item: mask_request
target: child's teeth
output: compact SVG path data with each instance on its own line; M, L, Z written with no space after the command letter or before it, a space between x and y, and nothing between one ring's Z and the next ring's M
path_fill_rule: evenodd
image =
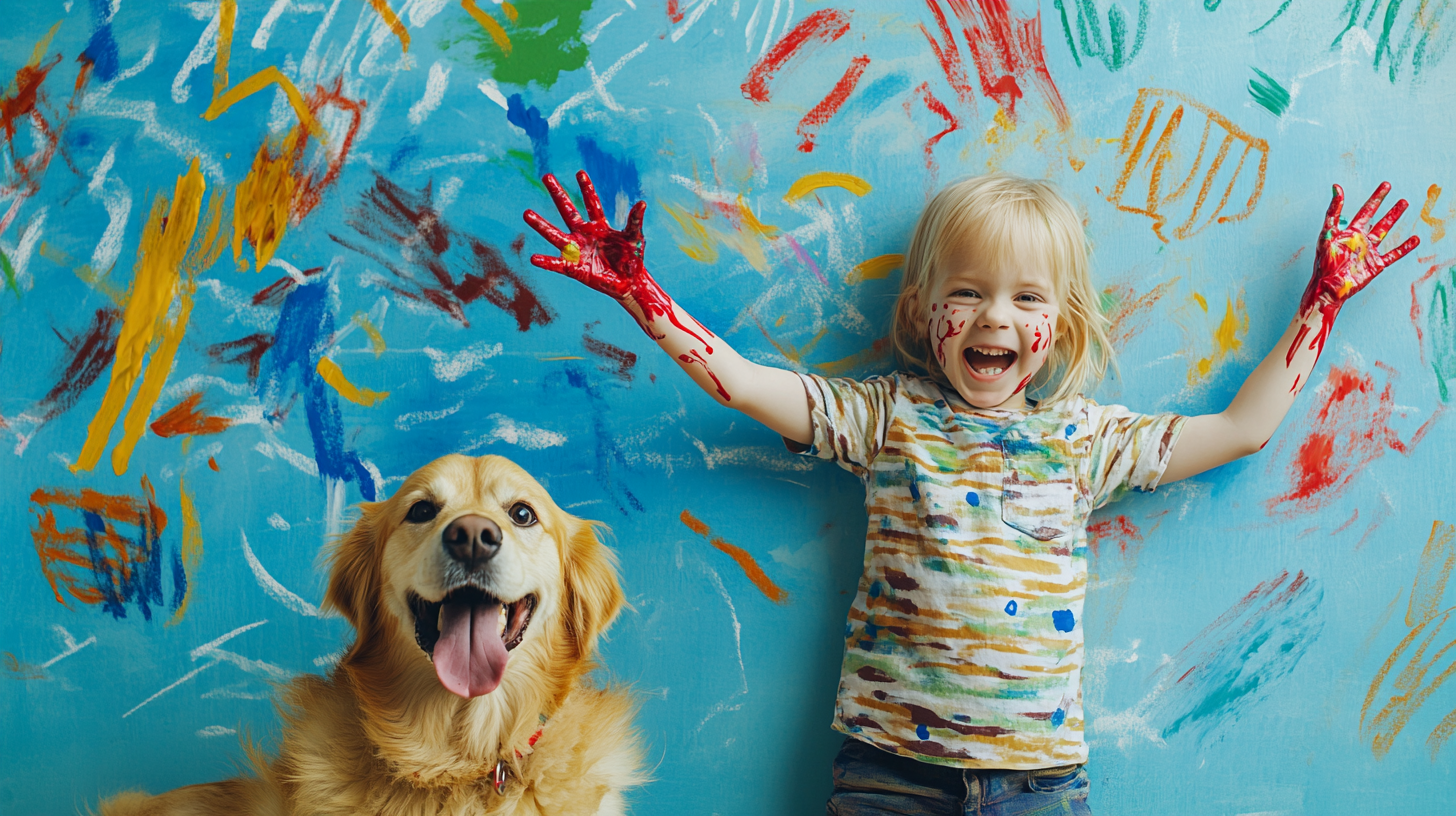
M984 369L982 373L989 375L996 375L1002 373L1005 369L998 367L994 367L992 368Z

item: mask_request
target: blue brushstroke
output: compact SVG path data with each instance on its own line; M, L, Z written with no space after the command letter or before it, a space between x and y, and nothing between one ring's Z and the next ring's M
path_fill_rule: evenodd
M893 73L875 80L867 85L857 88L840 110L841 117L846 115L854 119L860 119L871 113L882 104L902 94L911 88L912 81L907 73Z
M112 9L108 0L90 0L91 13L97 24L90 40L82 53L93 63L96 77L103 81L109 81L115 78L119 70L119 49L112 31Z
M549 173L549 124L536 107L526 107L520 94L513 94L508 98L507 121L523 130L531 142L537 177Z
M618 158L602 150L594 140L587 136L578 136L576 142L582 161L583 168L590 176L609 219L615 217L616 204L619 196L625 197L628 207L643 198L638 169L630 158Z
M164 605L161 584L161 566L159 533L151 527L149 517L144 514L141 523L142 527L139 539L132 541L121 539L121 546L129 548L123 553L116 553L116 558L108 559L107 551L114 544L100 540L108 534L108 521L92 511L82 511L93 577L94 587L103 595L102 608L116 619L126 618L125 603L136 602L146 620L151 620L151 605Z
M173 589L171 607L174 611L179 608L187 590L187 578L181 554L181 548L178 547L172 551L171 566Z
M406 162L418 154L421 148L421 141L418 134L410 134L400 141L390 156L388 167L389 172L393 173Z
M358 454L345 446L342 419L336 394L316 372L325 340L335 333L334 315L329 303L329 274L323 274L302 285L295 285L286 297L280 312L273 345L263 358L259 378L259 393L272 416L281 416L293 391L285 387L291 384L303 398L305 413L320 477L356 483L364 500L375 501L376 495L374 480Z
M1063 708L1058 708L1053 713L1050 720L1051 723L1054 728L1059 728L1065 720L1066 712Z
M966 500L970 506L975 507L980 506L980 500L979 496L976 492L972 491L967 493Z
M585 367L569 363L563 371L566 384L585 393L591 409L592 434L595 440L595 466L591 471L598 483L611 499L617 510L625 516L630 515L630 511L645 512L645 507L627 485L614 476L614 470L628 468L626 457L613 432L607 423L607 415L610 409L597 384ZM560 380L550 376L543 384L548 388L559 385Z
M1069 610L1056 610L1052 612L1053 623L1056 630L1063 632L1072 632L1075 626L1075 618L1073 613Z
M1015 616L1018 610L1018 605L1015 599L1008 601L1004 609L1005 613L1011 616Z

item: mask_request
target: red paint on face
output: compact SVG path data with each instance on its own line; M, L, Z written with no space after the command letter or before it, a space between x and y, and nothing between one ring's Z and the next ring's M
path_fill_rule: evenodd
M946 303L947 311L932 320L929 328L931 336L936 339L936 358L943 369L947 364L944 348L946 341L963 333L967 322L964 318L956 324L955 317L962 309L949 309ZM931 311L935 311L934 303Z
M1017 386L1011 394L1014 395L1022 392L1023 390L1034 376L1035 372L1028 374Z
M757 103L767 103L770 99L769 82L792 59L802 59L818 47L837 40L850 30L850 20L847 14L836 9L828 8L814 13L803 20L784 36L753 66L740 89L745 97Z

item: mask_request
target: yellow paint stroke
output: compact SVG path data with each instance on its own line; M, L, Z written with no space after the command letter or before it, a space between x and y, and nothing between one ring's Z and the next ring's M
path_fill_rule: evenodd
M410 35L397 15L390 7L387 0L369 0L370 4L401 42L403 52L408 52L410 41Z
M1437 242L1445 236L1445 219L1439 219L1434 217L1432 210L1443 189L1435 184L1431 184L1428 189L1426 200L1420 213L1420 219L1431 228L1431 243Z
M179 488L182 519L182 538L180 548L180 557L186 579L186 587L182 599L173 616L166 625L171 626L181 621L185 615L194 588L196 571L203 554L203 542L200 526L193 499L186 490L185 478L179 478Z
M163 325L167 310L177 292L184 253L191 243L198 221L205 182L194 159L185 175L178 178L170 211L164 194L157 195L139 243L131 295L124 314L107 391L88 428L87 437L77 460L70 468L74 472L93 470L98 461L123 406L142 370L143 359Z
M1456 662L1450 662L1428 683L1425 676L1456 646L1456 639L1445 642L1428 661L1425 656L1431 646L1450 636L1444 629L1456 611L1456 606L1438 611L1451 570L1456 563L1456 526L1436 520L1433 524L1413 585L1406 621L1411 630L1400 642L1375 675L1362 705L1360 721L1362 736L1369 739L1375 759L1383 759L1409 720L1456 671ZM1456 730L1456 711L1448 713L1434 728L1426 740L1432 760ZM1388 677L1404 654L1417 640L1421 642L1392 683L1393 689L1385 706L1367 721L1370 709Z
M762 272L770 271L766 244L777 238L781 232L777 227L762 223L740 194L734 203L712 202L703 210L693 211L669 203L659 202L659 206L672 217L684 234L678 246L689 257L704 263L714 263L718 256L717 245L723 245L740 253L753 269ZM721 220L726 223L728 229L721 229L713 223Z
M39 66L54 37L62 24L63 20L58 20L50 29L36 44L33 49L30 59L27 64L28 67L34 68Z
M510 57L512 49L511 42L507 33L501 25L487 12L481 9L476 5L475 0L462 0L461 4L463 9L471 15L492 38L500 49L505 57ZM509 10L506 15L510 16L511 12Z
M509 21L513 24L517 22L519 12L513 4L508 2L502 2L501 6Z
M581 356L567 355L565 356L561 356L541 357L537 359L540 361L559 361L584 360L585 358Z
M249 173L238 185L235 194L232 246L234 258L241 259L243 239L247 240L254 252L255 270L260 271L269 263L286 233L296 181L293 171L293 160L299 131L295 127L285 138L276 154L273 146L267 138L259 149Z
M1225 314L1213 334L1214 350L1211 355L1200 359L1190 368L1188 378L1190 386L1196 384L1208 378L1215 367L1236 352L1242 345L1242 339L1247 333L1249 326L1249 320L1242 296L1236 302L1231 299L1227 300Z
M806 175L793 182L788 191L783 197L784 202L798 201L817 189L829 187L841 188L861 197L873 190L868 182L860 177L845 173L822 171Z
M338 365L331 359L327 357L321 357L317 365L317 373L344 398L350 401L367 407L373 405L389 396L389 392L378 392L365 388L361 388L354 385L348 380Z
M216 59L214 63L214 84L212 101L201 117L208 121L213 121L234 104L273 84L283 91L301 124L322 143L328 144L328 136L309 109L302 95L290 80L274 65L265 68L228 90L229 81L228 68L232 38L236 15L236 0L221 0Z
M774 583L767 575L749 552L718 537L713 536L709 527L685 509L680 515L680 519L684 525L699 535L707 538L712 546L726 554L737 563L751 582L767 597L775 603L783 604L789 600L788 593Z
M669 203L659 202L659 207L670 215L684 234L683 240L678 242L678 246L688 257L708 265L716 262L718 255L714 240L704 223L710 217L706 212L696 213Z
M1206 299L1198 292L1192 293L1192 297L1197 303L1205 314L1207 314L1209 309Z
M801 347L797 347L781 342L771 335L756 316L752 316L755 324L764 336L779 353L791 362L801 365L805 365L805 357L827 336L828 327L821 328L810 340Z
M867 280L878 280L886 278L893 270L903 266L905 255L896 253L891 253L873 257L861 262L852 268L845 280L846 284L852 285Z
M365 312L359 312L354 315L352 322L360 327L370 339L373 352L378 359L386 349L386 344L381 332L372 323Z
M76 260L62 249L42 240L39 249L40 256L58 265L70 268L77 278L103 294L119 308L124 309L128 299L127 293L116 286L110 279L111 268L103 273L96 273L89 264L77 264Z

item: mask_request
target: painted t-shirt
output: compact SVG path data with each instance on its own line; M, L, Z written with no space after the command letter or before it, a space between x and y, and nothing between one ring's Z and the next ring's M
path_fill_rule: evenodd
M811 404L813 442L805 453L833 460L865 482L868 525L864 569L848 619L834 728L884 749L930 763L970 768L1028 769L1086 762L1080 682L1084 658L1081 616L1086 588L1087 515L1130 489L1152 491L1162 475L1185 418L1173 414L1143 415L1077 397L1039 408L1015 411L973 408L950 389L913 375L898 374L859 381L802 375Z

